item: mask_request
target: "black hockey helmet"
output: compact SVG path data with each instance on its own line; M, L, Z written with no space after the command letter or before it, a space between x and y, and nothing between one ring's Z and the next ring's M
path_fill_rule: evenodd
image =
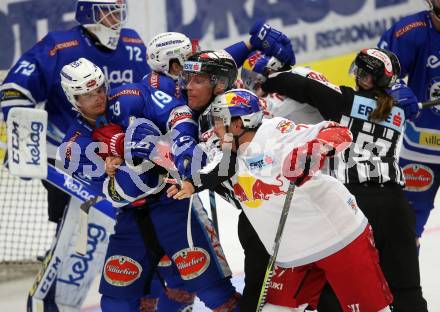
M399 60L395 54L387 50L375 48L367 48L360 51L353 62L350 69L350 73L355 75L356 77L364 73L371 74L373 78L374 85L379 88L389 88L396 81L400 74L401 69Z
M223 50L214 51L212 50L206 50L194 54L185 61L182 76L182 85L186 87L187 77L190 74L205 74L209 76L214 87L219 81L223 80L227 90L232 88L234 83L237 78L238 72L237 66L230 54Z

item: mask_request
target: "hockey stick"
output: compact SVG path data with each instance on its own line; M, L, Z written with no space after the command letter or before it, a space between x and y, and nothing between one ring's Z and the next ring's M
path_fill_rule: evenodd
M75 251L79 254L83 256L87 253L88 231L88 215L90 208L103 198L100 196L94 196L80 205L80 215L78 231L78 236L75 247Z
M418 105L420 109L429 108L435 106L440 105L440 99L433 99L435 100L431 100L423 102L419 102Z
M273 253L269 260L269 261L264 278L261 289L257 307L257 312L261 311L264 305L271 278L273 273L278 252L280 245L283 232L290 208L291 203L295 188L295 184L290 182L289 186L284 204L281 214L279 223L274 241Z
M212 222L215 230L217 234L218 240L219 238L219 229L218 222L217 209L215 196L215 192L213 191L209 191L209 199L211 212L212 218Z

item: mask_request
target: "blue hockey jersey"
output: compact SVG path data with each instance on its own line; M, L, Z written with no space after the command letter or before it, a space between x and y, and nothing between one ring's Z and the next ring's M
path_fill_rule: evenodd
M75 113L64 94L61 86L59 73L63 66L84 56L102 69L109 82L111 87L116 87L126 83L131 83L139 81L150 71L146 61L146 49L144 43L133 29L122 29L117 50L104 50L99 48L94 44L80 25L69 30L63 31L50 32L39 42L22 56L9 72L0 90L17 90L30 101L6 101L1 104L5 120L9 110L14 106L27 106L32 107L43 102L48 113L49 124L48 129L48 141L53 144L58 145L75 117Z
M105 197L112 203L114 207L120 207L125 206L133 202L150 194L154 194L162 190L165 185L153 171L142 173L138 173L131 171L124 161L113 178L108 177L105 172L104 161L100 156L99 143L93 141L92 136L93 129L79 113L69 128L63 142L59 147L59 154L63 162L64 171L82 182L95 193Z
M109 111L108 115L111 122L121 125L126 130L136 118L145 118L154 123L160 130L162 134L168 133L172 140L176 166L178 168L183 166L183 156L187 156L191 158L193 151L197 144L198 125L196 121L198 117L198 113L190 109L186 104L186 96L181 91L175 81L169 77L158 73L152 72L140 83L130 84L116 89L112 91L109 97ZM188 173L192 169L188 167Z
M433 27L429 11L423 11L403 18L383 34L377 46L394 52L398 56L402 69L402 78L408 75L408 85L415 93L419 101L424 101L440 97L440 33ZM407 159L433 163L440 163L440 107L434 107L430 109L423 109L418 118L413 121L407 121L403 139L403 143L400 156Z

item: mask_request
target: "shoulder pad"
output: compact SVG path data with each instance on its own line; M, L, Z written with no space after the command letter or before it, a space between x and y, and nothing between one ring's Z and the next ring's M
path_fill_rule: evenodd
M303 67L297 66L291 70L291 72L302 76L319 82L336 91L341 92L339 87L331 83L325 76L325 75L320 72L319 72L307 67Z
M179 87L176 81L169 77L165 75L155 72L150 72L144 79L144 81L149 89L154 89L162 91L178 99L181 97L181 92Z
M167 124L167 129L168 131L180 124L185 122L189 122L193 124L198 125L195 119L196 117L193 112L188 106L184 105L183 106L179 106L174 108L171 112L168 119Z
M393 34L396 39L408 33L416 33L418 34L422 32L422 29L429 27L431 23L429 18L429 14L426 10L413 15L407 16L403 18L395 24L394 28L394 32Z
M127 28L123 28L121 31L121 37L120 37L122 41L123 42L127 44L137 44L145 46L144 42L143 41L138 34L134 29Z
M48 52L49 56L54 56L60 51L66 49L72 48L80 45L81 42L79 32L74 27L73 29L64 31L56 31L48 33L41 41L47 46L49 50Z
M109 100L110 101L120 98L118 97L126 96L141 97L141 89L135 84L128 84L114 89L110 92L108 101Z

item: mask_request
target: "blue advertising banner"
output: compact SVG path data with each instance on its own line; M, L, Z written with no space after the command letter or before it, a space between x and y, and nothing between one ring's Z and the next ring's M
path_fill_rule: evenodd
M426 8L422 0L321 0L223 0L128 0L129 10L128 26L136 29L146 42L157 33L165 31L175 31L182 32L193 38L199 38L203 48L221 48L248 37L247 33L252 23L258 19L265 19L272 25L281 29L292 39L294 49L300 62L315 60L350 52L362 47L375 45L381 33L400 17ZM22 52L28 49L49 31L65 29L75 25L74 14L76 0L1 0L0 5L0 41L2 47L0 51L0 70L6 70L15 62Z

